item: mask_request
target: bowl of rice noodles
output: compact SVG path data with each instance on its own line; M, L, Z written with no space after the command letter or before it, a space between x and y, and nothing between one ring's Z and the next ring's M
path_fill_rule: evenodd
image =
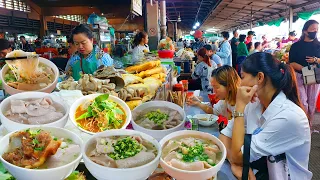
M34 53L26 52L19 50L15 50L8 54L7 54L6 58L25 57L27 59L6 60L6 65L2 69L0 74L0 78L2 82L4 90L11 95L27 91L34 91L50 93L55 89L58 79L59 75L59 71L56 65L49 60L44 58L40 57Z

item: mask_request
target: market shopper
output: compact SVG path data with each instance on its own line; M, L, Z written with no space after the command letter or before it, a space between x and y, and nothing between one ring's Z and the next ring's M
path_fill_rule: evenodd
M299 90L300 97L305 109L308 114L310 122L312 121L314 116L316 105L316 101L317 95L319 91L319 84L308 85L304 85L303 77L302 72L302 68L308 66L308 64L315 64L320 63L320 43L317 38L317 34L319 27L319 23L314 20L308 20L304 25L302 31L302 35L299 41L293 44L290 50L289 55L289 60L290 64L296 72L297 79Z
M227 65L232 66L232 53L231 46L228 40L229 38L229 32L223 32L221 33L224 39L220 44L220 48L219 52L215 53L221 58L223 65Z
M4 39L0 39L0 58L5 58L7 54L11 52L12 50L12 49L8 40Z
M30 44L26 40L25 36L20 36L21 46L20 44L20 49L26 52L34 52L34 50Z
M148 38L148 34L145 32L140 32L136 34L134 38L133 45L132 58L133 62L135 62L139 61L144 54L150 52L148 44L149 40Z
M254 50L254 47L253 42L249 42L247 45L246 43L247 49L250 55Z
M248 44L253 41L253 37L255 36L255 32L253 31L249 31L247 35L247 37L245 43L246 44Z
M254 45L254 49L250 54L250 55L258 52L261 52L263 47L262 46L261 42L255 42Z
M293 32L289 32L289 36L288 39L282 40L282 43L290 43L288 42L294 43L298 41L300 39L296 38L296 34L295 31L291 31Z
M108 66L113 66L113 60L110 55L101 51L98 46L93 44L93 34L88 25L81 24L77 26L72 30L72 36L74 43L77 48L78 52L73 55L69 60L66 67L66 71L68 76L72 76L76 81L80 79L81 74L93 74L101 65Z
M191 45L192 47L192 49L195 53L197 51L205 45L203 41L201 39L197 38L195 38L195 42Z
M243 62L249 54L246 44L244 42L246 38L246 35L242 34L239 38L239 42L240 42L237 48L237 63L236 68L239 75L240 75L242 61Z
M230 42L232 51L232 67L236 68L237 60L237 47L240 42L239 41L239 35L237 30L236 30L234 31L233 32L233 36L234 36L231 40Z
M71 38L69 38L67 42L68 42L68 56L69 58L73 56L77 51L77 47L74 43L72 36Z
M205 45L204 47L206 50L207 57L208 55L211 60L212 63L213 61L212 65L214 63L218 66L216 67L221 67L222 65L222 63L221 58L215 53L218 51L218 47L214 44L211 45L209 44Z
M212 91L212 87L210 84L210 79L213 69L217 68L217 66L214 62L214 64L212 64L210 59L208 55L206 53L206 49L204 48L202 48L198 50L197 55L198 63L193 73L192 74L192 79L197 80L197 79L201 79L201 86L203 91L208 92L208 93Z
M241 77L242 77L241 87L239 87L237 93L235 110L233 114L234 118L222 132L226 136L231 139L231 149L231 160L234 165L242 166L247 156L252 168L253 167L260 170L256 176L261 175L259 172L263 172L269 175L269 179L278 180L278 179L305 180L311 180L312 174L308 169L311 140L310 128L306 114L303 110L302 104L298 95L298 88L293 68L273 58L271 54L267 53L255 53L247 58L242 65ZM236 168L233 165L232 169L234 174L239 178L242 176L242 168ZM248 146L244 145L245 133L248 141ZM252 166L260 160L260 166ZM247 155L245 149L249 150Z

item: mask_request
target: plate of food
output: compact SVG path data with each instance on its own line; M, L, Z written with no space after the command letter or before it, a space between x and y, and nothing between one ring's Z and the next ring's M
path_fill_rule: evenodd
M75 134L67 130L61 128L47 127L35 127L12 132L0 139L0 159L4 167L17 179L25 179L40 180L44 179L51 180L64 179L72 173L78 165L82 157L81 150L83 144L81 139Z
M130 109L126 103L122 100L117 97L107 94L93 94L84 96L73 103L70 109L69 117L70 117L72 123L81 130L89 134L94 134L96 133L114 129L125 129L128 125L132 117Z
M210 126L214 124L219 118L218 116L211 114L198 114L193 116L194 119L198 119L199 124L203 126Z

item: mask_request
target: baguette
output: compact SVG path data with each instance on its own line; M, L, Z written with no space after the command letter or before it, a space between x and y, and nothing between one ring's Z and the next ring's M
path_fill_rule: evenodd
M161 61L159 60L155 61L151 61L143 63L139 65L136 65L128 67L125 70L129 73L140 73L138 72L144 71L157 67L161 65Z
M137 75L142 78L151 76L155 74L164 73L165 71L163 67L157 67L152 69L144 71L143 71L138 74Z

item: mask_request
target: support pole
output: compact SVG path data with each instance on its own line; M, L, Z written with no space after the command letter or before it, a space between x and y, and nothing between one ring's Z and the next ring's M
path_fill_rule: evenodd
M167 35L166 30L167 30L166 21L166 1L164 0L160 0L160 18L161 28L160 26L161 32L161 39L167 38L166 37L166 33Z
M291 6L289 9L289 32L293 31L293 9Z

